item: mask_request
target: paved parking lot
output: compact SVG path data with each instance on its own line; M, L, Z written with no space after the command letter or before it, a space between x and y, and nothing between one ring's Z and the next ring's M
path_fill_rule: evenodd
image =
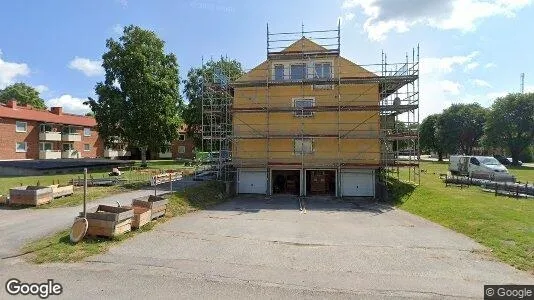
M534 277L488 257L485 248L464 236L405 212L371 202L348 203L330 199L315 198L305 202L306 212L300 211L297 198L283 197L270 199L249 196L241 197L210 210L190 214L173 220L122 244L104 255L91 258L86 265L93 269L103 267L109 272L123 270L156 276L175 277L176 281L193 280L241 285L263 292L276 286L290 294L305 291L319 296L409 297L453 298L464 297L482 298L483 284L515 283L534 283ZM125 279L125 288L129 285Z

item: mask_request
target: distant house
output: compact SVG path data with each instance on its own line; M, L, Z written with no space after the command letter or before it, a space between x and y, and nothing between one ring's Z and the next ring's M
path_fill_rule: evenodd
M169 147L168 151L158 153L158 159L194 159L194 151L195 147L194 142L192 137L187 136L187 126L182 126L179 130L179 134L177 139L173 141Z

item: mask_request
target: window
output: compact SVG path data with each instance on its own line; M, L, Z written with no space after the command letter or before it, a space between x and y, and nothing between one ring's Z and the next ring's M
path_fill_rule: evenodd
M84 128L84 136L91 136L91 128Z
M39 150L42 151L52 151L52 143L46 142L41 142L39 146Z
M16 122L16 132L27 132L27 122L17 121Z
M65 143L63 144L62 145L63 151L75 150L74 149L74 145L71 143Z
M328 79L329 79L332 77L331 68L331 63L316 63L315 66L315 78Z
M305 110L305 108L309 108L314 107L316 101L312 98L308 99L294 99L294 106L295 110L294 112L295 116L313 116L313 111L309 110Z
M275 65L274 68L274 80L276 81L280 81L284 80L284 65Z
M179 134L178 139L180 141L185 141L185 135L183 134Z
M311 139L294 139L294 150L295 154L308 154L313 153L313 140Z
M470 159L470 163L476 165L480 165L479 161L474 157L471 157Z
M178 146L178 153L182 154L185 153L185 146Z
M16 152L27 152L27 143L25 142L17 142L16 145Z
M301 80L305 79L305 76L306 64L295 64L290 66L290 76L291 80Z
M76 129L74 127L68 126L64 126L62 129L62 133L65 134L76 134Z
M91 149L91 148L90 144L84 144L84 151L90 151Z
M53 131L52 130L52 125L48 124L40 124L40 132L44 133L49 132Z

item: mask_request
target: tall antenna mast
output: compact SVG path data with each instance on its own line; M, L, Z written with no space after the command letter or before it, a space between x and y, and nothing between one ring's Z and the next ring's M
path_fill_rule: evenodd
M520 93L522 93L523 95L524 91L524 87L525 73L521 73L520 78Z

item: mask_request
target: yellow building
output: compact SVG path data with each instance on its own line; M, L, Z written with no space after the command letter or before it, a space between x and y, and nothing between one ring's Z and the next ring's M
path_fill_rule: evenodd
M231 150L231 163L237 172L236 180L238 193L355 196L374 197L378 170L388 164L388 159L384 159L384 153L392 144L384 137L394 135L401 139L414 139L415 135L381 128L381 120L399 113L386 113L394 105L387 100L397 98L395 105L405 107L407 97L400 98L398 90L408 83L413 83L415 78L397 70L395 74L377 74L340 56L339 45L339 31L337 31L337 44L333 47L323 46L303 36L286 47L279 49L268 44L267 59L232 83L233 99L231 105L231 133L229 146ZM395 160L389 164L399 163Z

